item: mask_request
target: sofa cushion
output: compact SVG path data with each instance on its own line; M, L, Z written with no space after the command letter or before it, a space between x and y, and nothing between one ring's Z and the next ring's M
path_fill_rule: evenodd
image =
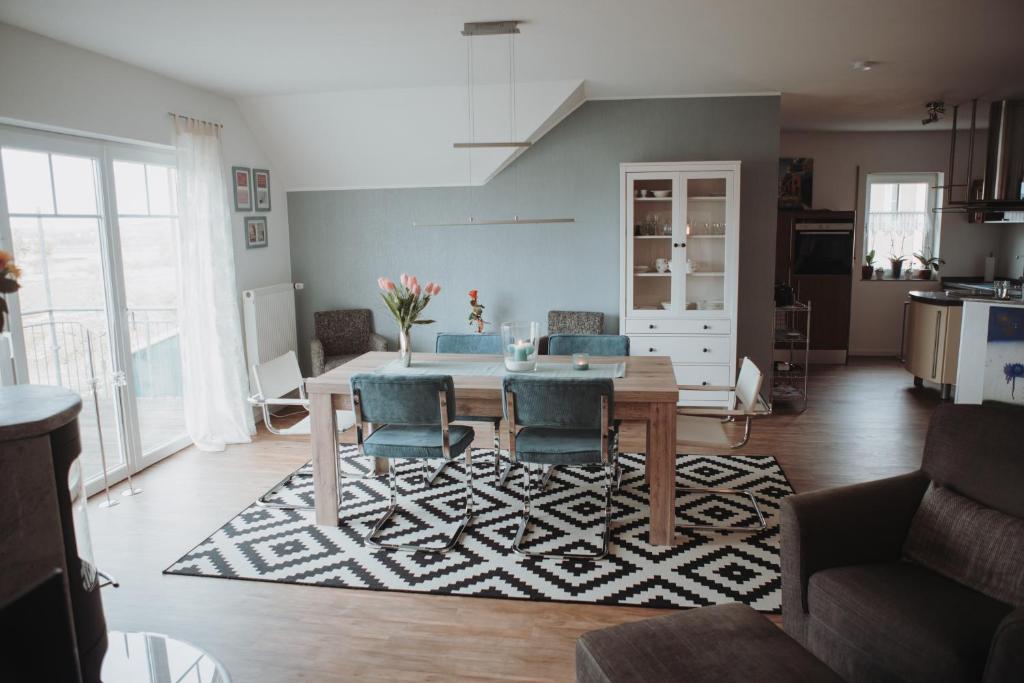
M1000 601L1017 606L1024 604L1024 520L993 510L943 487L932 486L928 489L911 524L903 549L906 558Z
M922 469L930 479L984 505L1019 518L1024 518L1024 459L1021 452L1021 426L1024 422L1024 406L987 403L983 405L946 404L935 409L930 420L925 443Z
M704 682L837 682L842 680L822 663L764 617L745 605L729 604L695 609L589 632L580 637L576 646L576 679L578 683L647 682L699 683Z
M809 617L822 623L884 669L905 680L934 681L977 681L982 678L989 648L996 629L1011 607L908 561L848 566L818 571L810 577L808 588Z
M324 360L324 372L331 370L359 357L360 354L346 354L348 355L327 356Z

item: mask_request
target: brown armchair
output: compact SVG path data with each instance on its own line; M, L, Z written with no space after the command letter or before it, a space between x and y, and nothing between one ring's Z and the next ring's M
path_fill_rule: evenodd
M383 337L373 332L372 315L370 309L352 309L314 312L314 338L311 342L312 375L317 376L369 351L387 351L387 342Z
M783 618L784 630L848 681L994 681L1024 680L1024 494L1024 450L1021 441L1024 408L1005 405L944 405L933 411L920 470L888 479L791 497L783 503L781 523Z

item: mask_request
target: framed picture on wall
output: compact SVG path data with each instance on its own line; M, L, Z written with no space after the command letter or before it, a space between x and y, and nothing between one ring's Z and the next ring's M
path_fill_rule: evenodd
M270 186L269 177L269 170L261 169L252 169L255 201L255 211L271 211L271 206Z
M240 167L232 167L234 206L235 211L249 211L253 210L252 174L250 168Z
M246 247L250 249L255 248L259 248L268 246L268 235L267 218L264 216L247 216L244 221L246 243Z
M813 192L813 158L779 158L779 186L778 209L811 209Z

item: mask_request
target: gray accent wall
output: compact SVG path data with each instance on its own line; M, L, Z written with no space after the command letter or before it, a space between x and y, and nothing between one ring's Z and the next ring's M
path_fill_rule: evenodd
M548 309L602 311L606 317L606 333L618 333L620 236L619 167L620 162L735 160L742 161L738 349L768 371L771 365L777 181L780 134L778 96L604 101L586 102L484 187L289 192L288 203L293 279L306 285L296 296L301 360L308 370L313 311L341 308L372 308L376 331L395 341L397 331L377 293L376 278L386 275L396 280L403 271L442 284L442 291L425 312L437 323L414 328L413 349L432 350L437 332L468 332L468 290L477 289L492 330L506 320L535 320L545 325ZM411 224L465 221L471 215L479 219L506 217L575 217L576 223L558 224L415 228Z

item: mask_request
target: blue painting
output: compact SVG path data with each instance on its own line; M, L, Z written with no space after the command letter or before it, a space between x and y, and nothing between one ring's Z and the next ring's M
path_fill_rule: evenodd
M984 391L984 399L1024 404L1024 307L992 306L989 311ZM1022 384L1022 392L1018 395L1017 388L1018 379Z

